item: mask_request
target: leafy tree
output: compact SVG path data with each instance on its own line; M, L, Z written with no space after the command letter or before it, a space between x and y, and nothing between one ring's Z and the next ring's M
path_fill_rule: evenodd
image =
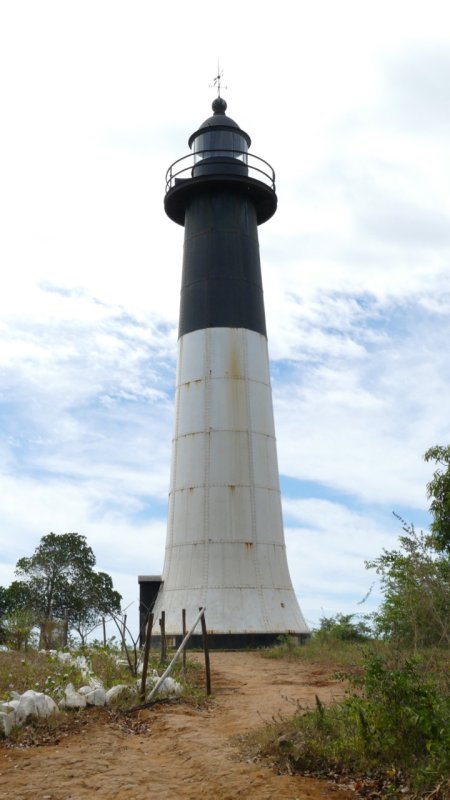
M5 591L6 611L8 612L14 609L26 609L28 610L33 608L33 599L31 594L29 585L23 581L13 581L9 587Z
M54 616L64 616L64 610L67 606L68 590L93 570L95 563L95 557L91 548L87 545L85 537L75 533L68 533L61 535L50 533L42 538L40 543L31 557L22 557L17 563L15 573L27 582L32 596L34 605L44 619L50 619Z
M121 595L113 589L112 578L105 572L92 572L86 580L75 587L75 594L73 598L68 616L72 627L79 635L83 645L87 636L99 623L102 617L118 613L120 609Z
M16 575L23 580L15 582L16 607L23 607L24 601L37 615L42 624L55 619L67 619L69 626L78 631L83 643L88 632L98 624L102 615L117 613L120 609L121 595L114 590L110 576L101 572L97 573L94 569L96 561L94 554L85 537L77 533L67 533L60 535L51 533L43 537L32 556L19 559L16 566Z
M376 570L381 579L381 586L385 599L375 616L375 621L378 632L384 636L417 648L429 645L449 644L450 630L450 564L448 558L434 547L434 538L423 532L417 533L413 525L409 525L399 518L402 523L404 534L399 537L400 549L389 551L385 549L379 557L366 563L367 568Z
M371 636L371 631L370 627L364 619L354 622L354 614L345 615L339 612L335 617L322 617L320 620L320 627L315 633L315 638L323 640L358 641L362 641L367 639Z
M33 633L36 623L35 615L32 609L20 608L11 608L8 613L3 623L4 633L4 640L8 647L18 650L22 649L27 650L30 643L34 637Z
M424 455L425 462L433 461L445 469L439 468L435 471L431 480L427 485L428 496L431 501L430 509L433 519L430 528L435 549L450 554L450 446L441 446L437 445L428 449Z
M4 623L4 619L7 609L8 605L7 600L7 591L4 587L0 586L0 644L4 644L5 632Z
M26 583L15 581L8 588L0 587L0 639L10 647L20 650L23 646L26 650L37 621L36 613L33 609L29 590Z

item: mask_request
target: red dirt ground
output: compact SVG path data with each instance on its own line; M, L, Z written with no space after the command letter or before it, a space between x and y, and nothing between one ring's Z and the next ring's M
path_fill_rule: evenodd
M87 723L74 732L63 733L57 742L46 746L12 748L4 743L0 748L0 800L149 800L199 800L234 800L239 797L254 800L347 800L355 797L354 793L325 781L300 776L278 775L268 766L246 761L240 753L235 737L260 726L275 717L292 715L297 700L303 707L313 705L316 693L324 703L342 695L343 688L330 677L332 669L291 661L266 659L256 652L211 653L213 700L206 707L196 708L185 704L159 705L135 713L129 718L113 717L104 710L88 712Z

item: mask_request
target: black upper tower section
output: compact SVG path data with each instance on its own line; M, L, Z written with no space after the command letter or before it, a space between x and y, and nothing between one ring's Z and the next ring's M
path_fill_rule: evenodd
M213 113L189 139L190 154L173 163L166 174L165 211L171 219L185 227L185 236L179 329L179 337L191 331L212 327L245 328L266 334L257 226L270 218L276 212L275 174L267 162L249 153L250 138L225 112L228 104L219 96L212 104Z

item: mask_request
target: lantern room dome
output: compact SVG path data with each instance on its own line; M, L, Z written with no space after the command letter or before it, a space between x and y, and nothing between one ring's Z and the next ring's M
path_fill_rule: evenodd
M227 129L231 129L242 137L246 141L247 147L251 147L251 140L249 135L239 127L239 125L230 117L226 115L227 103L222 97L216 97L212 104L213 115L208 118L200 125L199 129L190 136L188 143L190 148L195 139L200 135L213 129L226 131Z

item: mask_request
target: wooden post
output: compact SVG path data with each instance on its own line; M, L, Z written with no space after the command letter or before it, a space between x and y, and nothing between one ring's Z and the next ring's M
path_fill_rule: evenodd
M151 638L152 634L153 620L153 613L150 613L147 624L146 629L145 645L144 650L143 667L141 685L141 699L145 701L145 695L147 675L149 657Z
M183 641L168 666L151 691L147 701L144 703L133 707L128 711L134 711L150 707L153 698L166 678L172 670L179 656L184 649L190 637L196 628L204 609L202 608L197 617L192 627L183 640Z
M204 610L203 608L200 608L199 611L203 611L201 618L202 636L205 661L206 683L206 691L207 695L211 695L211 678L210 663L208 645L207 637L207 633Z
M166 647L165 624L165 611L162 611L160 620L161 634L161 652L160 663L162 664L166 663L167 657Z
M105 617L102 617L103 635L103 644L105 648L107 643L106 636L106 628Z
M67 648L68 642L68 632L69 626L68 615L68 611L66 608L64 612L63 634L63 646Z
M185 639L187 631L186 626L186 609L182 609L182 634L183 640ZM183 674L185 677L186 673L186 649L183 649L182 656L182 668Z
M125 644L126 626L127 616L128 615L124 614L123 619L121 635L122 637L121 652L123 653L125 649Z

